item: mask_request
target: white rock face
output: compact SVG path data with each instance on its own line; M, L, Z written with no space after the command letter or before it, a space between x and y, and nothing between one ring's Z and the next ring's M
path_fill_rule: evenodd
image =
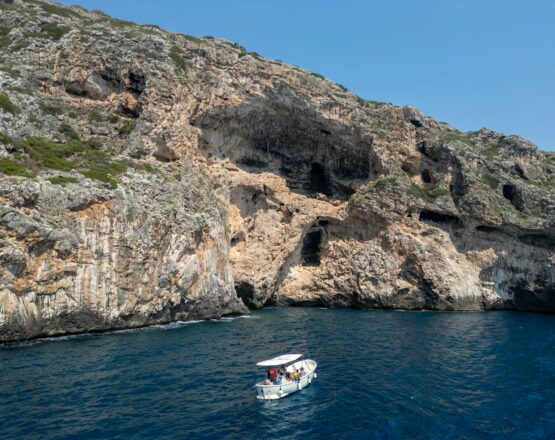
M366 101L318 75L275 61L265 60L228 41L171 34L153 27L114 20L101 14L39 2L0 2L3 25L8 29L0 49L0 243L0 340L148 325L179 319L211 318L269 304L286 304L416 309L469 310L500 308L555 311L555 159L524 139L487 130L465 133L423 115L417 108Z

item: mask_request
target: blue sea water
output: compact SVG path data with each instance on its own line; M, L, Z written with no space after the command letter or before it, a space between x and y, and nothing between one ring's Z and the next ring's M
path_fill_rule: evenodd
M264 309L243 317L189 324L180 323L138 330L40 340L0 346L0 439L334 439L555 439L555 315L502 312L464 313L368 311L303 308ZM307 388L279 401L256 401L253 384L265 374L254 365L257 361L287 352L301 352L319 362L318 378Z

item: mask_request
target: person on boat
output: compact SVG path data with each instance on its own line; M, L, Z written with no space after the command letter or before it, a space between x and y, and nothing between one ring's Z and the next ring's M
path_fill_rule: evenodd
M285 370L285 365L282 365L279 370L279 374L282 378L283 377L285 376L286 368Z
M273 367L272 367L268 369L268 378L271 382L275 382L277 377L277 370Z
M306 373L304 369L305 368L301 366L300 373L301 377L305 375Z

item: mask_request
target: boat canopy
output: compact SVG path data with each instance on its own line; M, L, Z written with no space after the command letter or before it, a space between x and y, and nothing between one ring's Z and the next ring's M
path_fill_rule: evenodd
M303 356L302 354L286 354L271 359L259 362L255 365L265 367L279 366L291 363L297 360Z

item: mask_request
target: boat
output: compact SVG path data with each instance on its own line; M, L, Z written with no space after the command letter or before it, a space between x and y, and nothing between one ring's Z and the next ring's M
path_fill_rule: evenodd
M308 386L317 376L316 371L317 363L313 360L304 358L302 354L286 354L267 360L259 362L256 365L260 367L266 367L267 379L256 383L257 398L263 400L270 400L279 399L287 396Z

